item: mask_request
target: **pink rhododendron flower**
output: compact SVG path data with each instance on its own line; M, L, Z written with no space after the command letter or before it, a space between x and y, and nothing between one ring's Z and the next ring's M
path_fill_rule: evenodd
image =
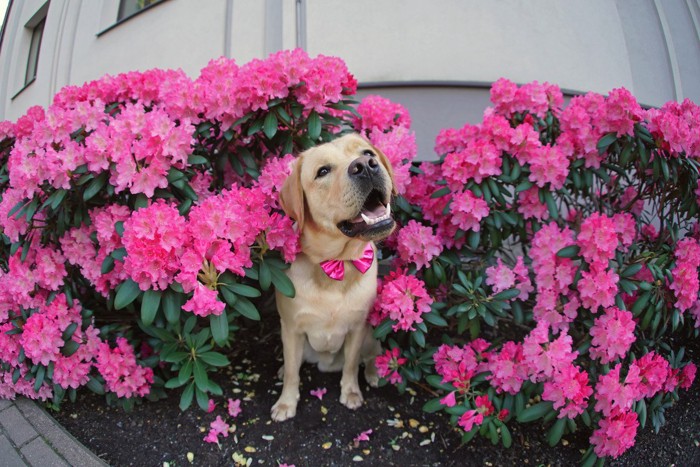
M592 345L589 351L592 358L600 359L601 363L606 364L625 356L636 339L635 332L635 323L631 312L613 306L606 309L604 314L596 318L593 325L590 330L591 340Z
M241 402L239 398L234 400L229 398L227 402L227 411L228 413L232 418L236 418L241 412L242 411L240 407Z
M549 217L549 211L546 205L539 200L539 188L533 187L527 190L521 191L518 195L518 206L517 211L522 214L525 219L534 219L542 221Z
M554 372L551 380L545 381L542 399L553 402L553 408L559 410L558 418L574 418L582 413L588 405L588 398L594 392L589 383L588 373L575 365L570 364L561 366Z
M353 439L354 445L357 447L361 441L369 441L369 435L371 435L373 431L372 429L368 429L368 430L362 432Z
M693 363L689 363L682 368L679 377L679 387L686 390L690 388L695 380L697 369L696 365Z
M681 311L687 310L698 302L698 293L700 289L700 280L698 276L698 268L700 268L700 242L690 237L679 241L675 252L676 266L672 269L673 281L669 287L674 291L677 300L675 306Z
M131 397L138 396L143 397L150 392L150 386L153 382L153 369L138 365L133 348L125 338L118 337L116 348L112 348L106 343L101 343L98 349L95 366L105 380L106 389L116 393L118 397Z
M361 118L355 120L355 128L359 131L365 131L369 132L375 129L383 132L398 126L408 128L411 126L411 119L409 113L405 107L388 99L378 95L368 95L362 99L356 109Z
M488 368L492 373L485 378L489 380L498 393L506 392L515 395L520 389L524 380L527 379L527 372L525 367L522 363L523 359L523 353L522 344L516 343L512 341L508 341L502 347L499 352L491 355L488 361Z
M578 283L578 287L582 306L589 309L593 312L597 312L600 307L606 308L611 307L614 303L617 292L618 275L613 271L593 266L590 271L584 271L581 278Z
M407 263L411 262L416 264L418 270L429 266L431 260L442 252L442 244L437 236L433 234L433 228L424 226L414 220L410 220L404 227L399 230L397 241L397 251L400 258Z
M464 231L472 230L476 232L480 231L480 221L485 217L489 215L489 208L486 202L482 199L477 197L469 190L465 190L462 192L454 195L450 209L452 214L451 223Z
M613 219L598 213L593 213L582 222L580 230L577 236L577 243L580 248L580 254L588 263L596 265L599 269L607 267L609 260L613 258L619 241L617 233L616 224Z
M122 240L127 252L124 262L125 271L139 286L144 291L150 288L163 290L173 281L178 269L178 259L182 252L187 239L186 219L181 216L175 207L167 204L161 199L147 207L133 212L130 218L124 222L124 232Z
M463 394L469 390L471 383L471 379L477 374L488 370L488 365L487 360L492 355L485 350L491 345L482 339L477 339L462 347L456 346L441 345L433 355L433 359L435 363L436 373L442 376L442 382L451 384Z
M226 305L218 299L218 293L216 290L212 290L197 281L194 291L193 297L186 302L182 307L182 310L189 311L195 314L195 315L205 317L211 315L220 315L223 311Z
M561 332L558 338L551 340L549 334L549 324L545 321L540 321L537 325L524 339L522 346L523 364L526 368L530 378L533 382L542 381L553 377L557 371L559 371L572 365L574 360L578 356L578 352L572 350L572 338L565 332Z
M599 457L611 456L617 458L628 449L634 445L634 441L639 423L637 418L637 413L633 411L621 412L615 415L601 419L599 423L599 428L595 430L590 438L590 442L594 447L595 454Z
M453 391L449 393L444 397L440 399L440 403L448 407L452 407L456 405L456 402L455 391Z
M648 398L654 397L658 392L662 390L670 373L670 366L668 361L661 356L652 351L632 362L631 366L638 368L639 378L637 399Z
M318 388L310 391L310 394L315 397L316 397L320 400L322 400L324 395L326 394L327 390L326 388Z
M475 397L475 410L469 410L460 417L458 424L467 432L471 431L474 426L478 426L482 424L485 416L489 416L495 410L487 395L484 395Z
M387 317L397 322L393 326L394 332L400 329L405 331L414 330L414 325L423 322L422 314L430 312L433 301L426 291L424 283L414 276L395 270L383 279L379 288L372 315L370 317L370 321L374 326Z
M214 400L210 398L208 402L207 413L210 413L214 411L216 407L216 404Z
M379 376L383 378L388 378L391 384L400 384L403 380L402 376L399 374L398 370L407 360L406 358L400 357L400 348L394 347L393 349L385 351L385 353L376 357L375 362Z
M512 288L515 284L515 275L513 271L502 263L502 260L498 257L497 264L486 269L486 284L492 286L494 294Z
M282 252L284 258L287 263L292 263L301 250L300 235L294 225L294 221L288 217L274 212L270 217L270 226L266 233L266 240L270 248L278 250Z
M618 363L608 374L600 376L595 388L595 400L596 398L595 411L602 412L605 417L630 410L634 401L638 400L639 390L638 386L640 381L638 368L631 366L623 382L620 381L620 375L622 364Z
M501 174L501 153L487 138L470 138L465 141L465 147L459 151L451 152L447 154L442 165L443 174L448 183L451 188L456 191L460 189L467 183L472 180L479 184L486 178L492 176L497 176Z

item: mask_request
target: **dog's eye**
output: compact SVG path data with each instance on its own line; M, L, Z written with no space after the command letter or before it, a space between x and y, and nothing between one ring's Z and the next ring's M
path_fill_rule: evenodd
M363 151L363 155L371 157L376 157L376 154L372 151L367 149Z
M329 173L330 173L331 169L329 166L324 166L320 168L319 168L317 172L316 178L320 178L323 177Z

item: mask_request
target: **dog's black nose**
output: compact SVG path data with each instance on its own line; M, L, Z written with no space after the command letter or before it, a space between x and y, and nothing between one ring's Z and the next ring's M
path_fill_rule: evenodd
M375 174L379 172L379 163L374 157L368 156L361 156L353 161L348 168L349 177L364 178L371 178L372 174Z

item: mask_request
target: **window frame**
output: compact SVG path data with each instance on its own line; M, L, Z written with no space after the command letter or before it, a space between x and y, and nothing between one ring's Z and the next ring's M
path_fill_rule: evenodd
M46 16L42 16L39 20L31 29L31 38L25 73L24 83L24 87L29 85L37 79L38 68L42 42L46 24Z
M123 0L120 0L118 8L116 10L116 21L95 35L99 37L133 18L138 16L145 12L150 10L162 4L167 2L169 0L158 0L131 14L119 19L119 16Z

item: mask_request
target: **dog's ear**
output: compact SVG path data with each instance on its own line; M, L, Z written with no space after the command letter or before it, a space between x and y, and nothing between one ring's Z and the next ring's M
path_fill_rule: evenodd
M303 228L304 220L305 203L303 190L301 182L301 168L303 157L301 156L294 161L292 171L285 181L279 195L279 201L282 208L286 215L294 219L297 223L299 231Z
M371 146L377 155L380 162L383 165L390 177L392 186L392 195L395 196L398 194L395 181L394 176L392 165L387 156L383 154L383 152L373 145Z

